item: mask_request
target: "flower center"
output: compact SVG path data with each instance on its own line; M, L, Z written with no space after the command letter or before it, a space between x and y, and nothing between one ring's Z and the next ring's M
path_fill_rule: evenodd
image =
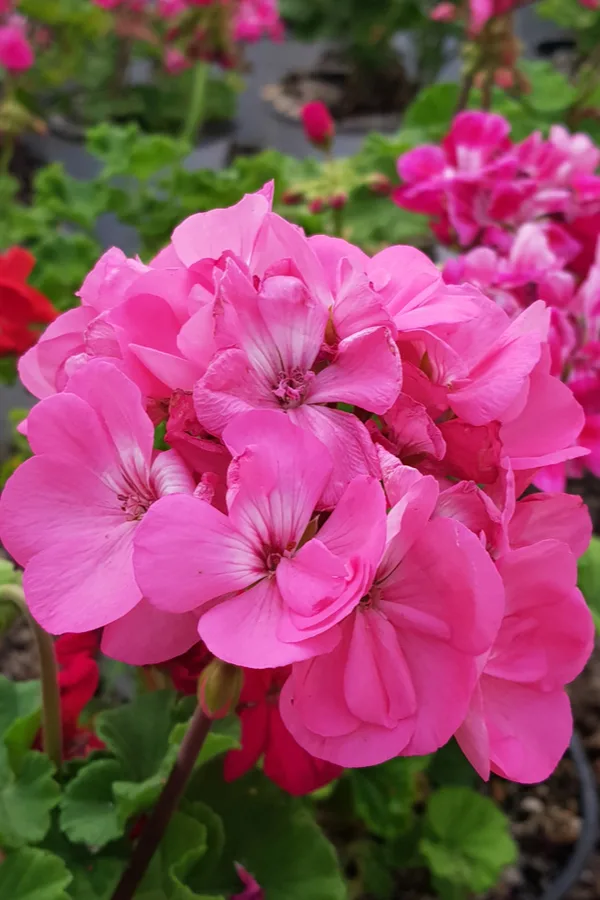
M299 368L295 368L290 373L280 372L278 384L272 389L274 394L283 408L295 408L302 404L310 384L315 374L311 371L306 372Z
M380 587L374 584L370 589L368 593L362 597L359 603L359 610L363 611L363 612L377 606L380 600L382 592Z
M282 553L272 551L267 553L265 562L267 568L270 572L274 572L282 558Z
M126 515L128 520L140 520L154 501L155 498L148 495L144 496L137 493L125 494L117 494L117 498L121 504L121 508Z

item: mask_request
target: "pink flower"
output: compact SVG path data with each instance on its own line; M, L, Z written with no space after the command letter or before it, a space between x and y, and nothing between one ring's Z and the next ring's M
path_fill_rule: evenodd
M355 404L375 413L383 413L393 404L400 386L401 370L398 352L388 329L384 327L367 328L340 341L328 365L327 355L322 355L330 313L287 263L280 273L265 276L258 290L239 266L230 258L221 281L222 299L237 319L237 347L225 349L216 354L194 389L194 405L200 423L211 433L221 435L234 416L251 409L275 409L284 411L291 421L312 433L326 445L332 456L334 470L322 503L329 506L336 502L349 480L356 474L378 474L377 463L366 428L352 415L335 407L339 403Z
M154 428L144 411L139 389L108 362L93 361L70 379L63 392L36 405L28 419L28 437L35 456L25 462L8 481L0 502L2 513L2 542L12 556L25 567L24 590L30 610L44 628L54 634L86 632L104 626L103 651L131 663L149 663L182 653L197 640L194 616L170 616L151 609L143 598L133 574L133 537L141 519L156 500L165 494L194 491L194 482L176 452L153 453Z
M474 34L478 34L491 18L503 15L524 4L527 0L469 0L470 24L469 22L470 31Z
M506 609L500 629L490 653L480 659L481 674L467 717L457 734L462 749L481 776L487 778L491 770L511 780L527 783L542 781L550 775L567 748L573 730L569 700L563 687L580 673L593 648L594 628L590 613L576 585L576 559L587 547L592 530L587 511L579 499L560 495L537 495L518 502L508 526L508 546L498 557L497 564L506 592Z
M239 41L255 42L266 36L273 40L278 41L283 39L284 29L279 13L277 0L241 0L238 6L233 27L234 40Z
M328 109L325 104L319 101L314 101L306 104L302 107L301 114L302 122L305 134L308 140L317 147L323 149L329 148L335 136L335 123Z
M434 21L445 22L451 22L455 20L458 12L457 8L452 2L439 2L429 14L429 18Z
M325 447L310 433L294 426L284 414L266 410L242 415L227 428L222 438L235 458L229 471L228 516L196 497L171 497L152 508L136 535L135 574L146 597L160 608L173 612L202 611L213 599L223 598L220 603L203 612L197 630L209 650L224 661L252 668L274 668L329 650L339 638L337 623L359 602L364 581L363 555L371 544L382 544L384 523L374 529L363 547L341 546L338 552L325 548L318 534L310 540L309 523L332 474L332 461ZM374 479L360 478L352 482L339 501L346 510L356 510L362 502L370 503L374 493L383 504L383 495ZM178 569L177 579L172 577L174 564ZM237 621L232 633L231 621Z
M25 21L20 17L14 16L5 24L0 26L0 66L4 67L10 74L18 74L28 70L34 63L34 53L25 33Z
M486 653L494 639L503 610L503 592L500 579L481 542L458 521L433 517L439 492L435 480L407 467L397 466L387 490L393 505L387 517L381 505L362 507L360 521L346 514L342 503L319 532L322 543L330 550L356 540L357 532L365 536L385 522L387 533L385 549L372 544L369 576L359 605L341 622L341 638L333 649L309 661L295 663L281 694L282 719L300 745L314 755L345 766L374 765L399 754L426 754L442 746L463 720L478 676L476 656Z
M580 4L586 8L594 11L600 9L600 0L579 0Z
M236 871L244 886L243 891L231 896L230 900L264 900L264 892L256 880L242 865L235 863Z
M174 47L171 47L166 49L164 56L164 67L169 74L175 75L180 73L190 67L191 63L187 56L180 50Z

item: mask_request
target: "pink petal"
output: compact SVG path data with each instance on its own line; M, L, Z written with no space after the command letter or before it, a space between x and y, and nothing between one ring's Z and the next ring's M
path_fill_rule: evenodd
M380 473L377 455L367 429L354 415L340 410L305 404L287 412L292 422L311 432L328 448L333 462L333 471L324 491L320 504L324 508L332 508L337 502L348 484L357 476L372 476L379 479Z
M386 533L386 515L385 496L376 478L358 477L351 482L342 495L334 510L318 533L319 540L328 547L330 551L345 561L359 556L369 565L374 573L384 549Z
M416 697L416 718L414 732L405 752L409 755L424 755L434 752L446 743L465 719L478 674L474 658L456 649L443 641L432 640L430 637L399 629L398 639L409 670Z
M288 608L302 618L312 619L325 611L344 589L346 582L347 570L343 561L328 550L326 546L318 539L309 540L292 558L282 558L276 570L276 581L281 595Z
M410 671L402 652L393 625L376 611L358 609L354 616L344 676L344 689L346 701L350 710L359 720L391 729L404 719L413 717L418 709Z
M152 463L150 474L150 482L158 496L176 493L193 493L195 486L195 481L181 456L174 450L158 452Z
M266 577L250 588L222 601L201 616L198 627L199 633L209 650L217 657L233 664L257 669L278 667L309 658L332 649L339 639L339 633L333 628L326 633L297 643L284 642L277 636L283 602L274 577Z
M407 394L401 393L394 404L385 415L384 422L387 434L399 456L403 458L425 455L439 460L444 457L446 450L446 445L440 429L436 425L424 406Z
M386 412L395 401L401 388L402 370L398 350L387 328L375 328L357 334L340 342L334 362L317 375L310 388L309 403L343 402L356 405L379 414Z
M515 549L547 539L553 539L567 543L576 558L584 554L590 542L592 527L589 512L582 499L574 495L560 494L533 494L518 501L509 526L509 537L511 546Z
M230 481L235 472L236 486L235 498L230 503L230 517L234 526L254 544L260 543L281 554L287 549L292 550L300 541L329 480L332 464L326 448L313 434L295 426L283 412L265 411L251 412L239 417L224 430L223 439L236 459L230 469Z
M421 476L415 480L411 475L414 470L410 470L410 477L402 479L406 492L397 501L388 514L386 534L386 549L377 574L377 581L385 579L395 571L414 542L425 528L434 511L439 493L438 484L432 476ZM400 485L397 481L396 488Z
M133 539L136 523L124 521L111 523L112 527L107 533L107 518L98 517L90 522L86 531L72 522L70 540L55 539L51 546L34 556L28 564L23 579L23 586L28 606L33 616L45 630L53 634L69 632L78 633L94 630L126 615L141 600L141 592L134 577L132 561Z
M403 154L398 160L398 172L402 180L410 184L437 177L442 176L447 164L446 158L441 148L435 145L425 144Z
M266 271L281 260L292 260L310 294L327 310L332 306L333 299L327 283L327 278L323 268L314 250L302 230L279 216L272 213L267 216L259 234L252 256L251 270L263 277Z
M338 276L341 260L347 260L351 267L357 272L365 272L370 261L369 257L359 248L341 238L322 235L316 235L308 238L308 243L320 262L330 290L333 295L338 288Z
M457 521L435 517L417 536L399 565L380 584L385 615L398 627L447 641L455 648L466 654L479 654L488 650L496 636L504 608L504 592L497 570L478 538Z
M478 683L473 694L467 716L457 731L455 735L461 749L475 770L483 780L489 780L490 772L490 753L489 738L485 715L483 694L481 684Z
M260 192L246 195L236 205L223 209L216 209L190 216L174 230L172 238L173 246L178 257L188 267L204 259L218 260L225 251L229 251L247 262L249 261L260 229L270 209L270 201Z
M121 618L107 625L103 630L101 648L105 655L131 665L154 665L171 659L184 653L198 641L197 617L189 613L174 615L159 610L143 598L131 611Z
M20 358L18 365L19 375L26 388L36 397L43 398L52 395L64 385L59 386L58 381L67 360L71 355L82 352L84 348L83 334L86 327L94 317L94 311L86 307L78 307L64 313L48 326L37 343ZM63 384L65 379L63 374Z
M145 597L154 605L169 613L187 612L229 592L246 588L262 575L262 571L251 545L235 531L228 518L205 501L186 494L174 494L163 498L153 504L140 523L136 532L134 560L136 577Z
M234 417L255 408L279 408L275 396L269 397L268 387L261 382L251 367L244 351L237 349L228 349L216 354L206 373L195 385L193 393L195 410L201 424L212 434L220 435Z
M500 417L517 396L527 378L540 358L541 344L546 338L549 324L549 312L543 303L537 301L512 322L471 370L468 385L455 391L449 395L450 404L458 416L473 425L482 425Z
M96 474L69 458L64 461L46 456L36 456L24 462L7 481L0 500L1 518L1 539L6 550L22 565L27 565L33 556L43 550L51 551L56 541L64 545L86 534L95 539L98 531L110 534L124 522L124 515L114 490Z
M572 717L568 698L564 691L543 692L526 686L483 676L482 685L485 712L489 735L492 769L507 779L524 783L535 783L543 781L549 777L567 749L572 733Z

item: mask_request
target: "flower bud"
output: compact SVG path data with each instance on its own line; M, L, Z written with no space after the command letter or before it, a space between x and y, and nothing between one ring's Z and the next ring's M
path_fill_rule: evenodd
M320 198L315 198L308 204L308 208L310 212L316 214L322 212L325 207L324 199Z
M303 199L303 195L299 191L295 191L293 190L287 190L283 192L281 200L284 205L291 205L289 206L297 205L301 203Z
M216 719L225 717L237 706L243 685L243 669L215 658L203 670L198 680L198 701L204 713L211 718Z
M344 208L348 200L348 195L344 192L339 192L333 195L328 198L328 204L330 208L335 210L339 210Z
M313 145L321 149L328 150L335 135L335 123L327 107L321 101L314 101L304 105L301 111L301 115L304 131L307 138Z
M452 2L439 2L429 14L429 18L434 21L443 22L451 22L455 20L457 13L457 8Z
M369 177L368 184L370 189L374 194L385 197L389 196L391 194L393 187L391 180L387 176L382 173L375 173Z
M515 80L514 73L511 69L505 68L499 68L494 75L494 81L497 86L505 90L509 90L515 86Z

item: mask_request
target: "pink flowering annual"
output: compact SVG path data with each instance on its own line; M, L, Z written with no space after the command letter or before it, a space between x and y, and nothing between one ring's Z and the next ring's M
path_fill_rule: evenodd
M334 776L338 766L371 765L399 754L431 753L456 734L471 762L485 778L492 771L526 782L547 776L568 743L571 726L564 686L581 670L591 646L591 619L575 586L575 561L589 541L589 522L577 500L560 495L521 497L527 487L600 465L600 408L597 381L600 356L600 266L594 261L579 275L596 211L598 154L588 139L557 129L515 146L503 119L481 112L459 116L442 147L424 147L401 160L401 199L431 216L436 232L464 242L465 253L440 269L421 252L409 246L391 246L371 256L339 237L312 236L272 212L272 183L231 207L192 215L174 230L170 243L147 265L113 248L105 253L81 285L79 306L58 317L19 362L23 383L40 401L23 425L34 454L9 480L0 501L0 538L24 570L24 590L33 615L51 633L75 633L101 628L104 653L137 665L171 660L202 639L208 654L261 674L267 693L247 721L240 766L264 755L266 768L299 793ZM303 773L292 780L285 748L293 747Z
M104 626L103 647L106 652L130 663L159 661L182 652L197 640L194 616L168 616L147 605L133 575L133 539L137 527L152 504L164 494L194 491L194 482L176 451L153 452L154 428L144 410L138 388L115 367L103 361L94 361L71 378L64 392L39 403L28 417L28 438L34 453L9 480L0 499L2 544L25 569L24 587L31 612L49 633L86 632Z
M10 73L16 75L26 71L34 65L34 53L26 32L26 21L21 15L8 16L4 24L0 24L0 66Z

